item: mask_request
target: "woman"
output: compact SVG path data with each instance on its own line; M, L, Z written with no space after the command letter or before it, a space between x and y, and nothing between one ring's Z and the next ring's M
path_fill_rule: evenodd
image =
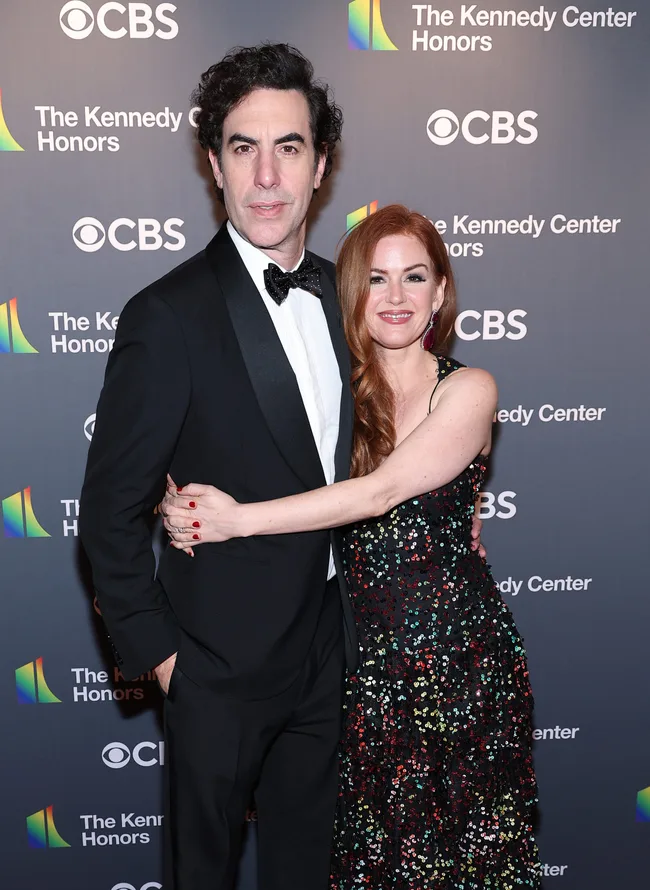
M439 234L426 218L396 204L379 210L351 231L336 263L341 303L352 359L356 417L351 480L310 492L265 503L241 504L211 486L186 486L180 495L171 484L164 506L173 545L189 550L198 543L240 536L286 533L343 526L346 575L358 625L362 659L357 674L347 679L345 725L341 749L340 788L332 867L332 890L505 890L540 887L540 868L531 826L537 793L531 755L531 693L522 641L483 559L472 549L470 533L474 504L485 474L497 394L494 381L486 371L467 368L441 354L453 330L456 294L448 256ZM430 352L435 329L438 333L438 355Z

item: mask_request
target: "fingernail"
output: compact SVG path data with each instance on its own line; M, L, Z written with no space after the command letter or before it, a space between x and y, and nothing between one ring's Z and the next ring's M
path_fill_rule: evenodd
M198 521L194 521L192 524L193 527L196 528L200 528L200 522Z
M180 492L183 490L183 487L179 486L177 486L177 491Z
M194 501L190 501L189 503L189 507L192 508L196 508L196 504Z
M195 534L192 536L194 540L199 540L200 538L201 537L197 534Z

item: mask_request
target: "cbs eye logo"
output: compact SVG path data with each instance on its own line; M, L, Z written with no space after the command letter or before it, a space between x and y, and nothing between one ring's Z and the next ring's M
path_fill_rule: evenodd
M155 882L149 882L138 888L130 883L122 882L115 885L110 890L162 890L162 884Z
M73 229L73 240L77 247L85 252L94 252L100 249L106 241L106 233L104 227L97 219L90 217L85 217L76 222Z
M144 3L130 3L126 5L116 2L105 3L98 9L96 17L89 5L81 0L69 0L62 8L59 15L60 26L65 34L72 39L79 40L89 37L96 24L99 31L107 38L118 39L128 36L134 39L145 39L154 35L162 39L174 39L178 33L178 24L168 15L175 12L177 7L170 3L162 3L154 8ZM154 18L161 27L155 28Z
M535 142L538 136L538 130L530 122L538 117L536 112L528 110L522 112L516 116L508 111L496 111L489 113L479 110L469 112L461 121L454 112L447 109L439 109L429 116L426 128L428 138L435 144L441 146L450 145L460 134L467 143L478 145L488 142L492 144L507 144L514 141L526 145Z
M94 432L95 428L96 414L91 414L84 423L84 433L87 439L91 442Z
M148 251L164 248L170 251L182 250L186 242L184 234L178 230L184 225L184 221L178 218L170 218L161 223L157 220L149 218L134 220L127 218L120 218L114 221L106 228L97 218L85 217L78 220L73 226L72 237L77 248L88 253L93 253L101 249L107 239L111 247L124 252L133 250ZM124 230L128 231L130 237L124 237Z

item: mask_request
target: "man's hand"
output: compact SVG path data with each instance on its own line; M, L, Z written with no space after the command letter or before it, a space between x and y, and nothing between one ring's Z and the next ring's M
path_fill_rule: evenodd
M164 694L167 696L172 672L176 662L177 654L176 652L154 669L158 682Z
M481 534L483 522L475 513L473 517L471 534L472 540L472 550L474 551L478 550L480 557L485 559L487 554L485 548L481 542Z

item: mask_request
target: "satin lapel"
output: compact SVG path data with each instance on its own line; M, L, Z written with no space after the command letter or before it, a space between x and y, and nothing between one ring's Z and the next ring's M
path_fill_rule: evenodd
M222 291L254 392L268 427L285 460L308 489L325 485L323 470L295 375L287 358L267 309L224 225L207 247L206 255Z
M326 317L331 339L339 367L342 384L341 403L339 421L339 432L335 457L335 482L349 478L352 441L353 419L353 403L350 385L350 358L334 283L324 269L320 279L323 290L323 307ZM318 257L313 256L314 261L318 264Z

